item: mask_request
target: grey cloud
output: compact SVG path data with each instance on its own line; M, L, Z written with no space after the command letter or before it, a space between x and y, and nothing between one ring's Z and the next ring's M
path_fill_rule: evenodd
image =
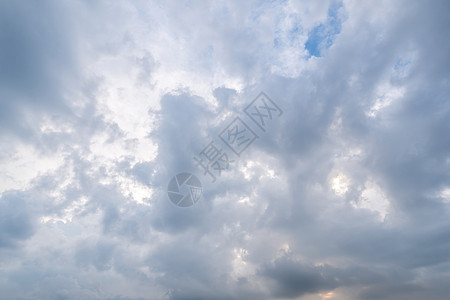
M76 80L77 72L77 67L72 54L71 25L68 21L67 11L55 2L44 1L39 3L18 3L11 1L3 1L1 7L0 26L1 30L0 41L2 48L0 55L0 96L2 133L6 134L11 131L19 136L26 137L36 130L32 127L40 122L39 115L56 113L71 114L67 100L63 97L69 81ZM40 114L30 114L35 110Z
M329 266L317 267L306 266L292 261L286 258L277 259L272 265L265 266L260 272L260 274L276 281L275 286L271 288L272 292L275 297L283 297L292 298L301 296L307 293L314 293L316 292L332 290L339 285L337 280L330 276Z
M19 146L8 141L20 137L40 153L62 155L61 166L40 174L22 191L5 191L0 198L0 253L7 267L0 272L0 287L9 298L92 299L252 299L303 298L333 290L336 299L446 299L449 292L449 207L440 193L450 182L449 159L448 43L444 38L448 25L448 2L381 2L378 6L343 1L340 31L320 58L310 58L297 77L287 78L273 73L272 65L282 58L296 64L273 49L276 37L294 35L289 47L304 49L302 31L325 21L328 2L320 9L313 4L237 2L204 6L199 2L148 4L82 2L76 5L3 3L0 40L8 42L0 53L0 84L3 162L11 158ZM109 68L121 56L121 72L129 72L131 89L155 89L167 78L158 78L158 71L172 61L162 61L158 47L173 51L175 61L185 61L176 68L187 73L195 71L206 78L219 75L238 83L234 86L213 82L208 100L182 83L171 91L164 90L159 109L151 108L147 114L156 121L146 137L159 146L155 160L135 159L134 145L140 143L107 112L118 88L121 80L106 81L106 74L79 73L86 62L102 61ZM241 109L263 90L283 109L284 114L247 150L215 184L209 183L192 159L235 115L245 118ZM203 198L194 206L183 210L169 203L165 188L171 176L186 170L200 175L204 189ZM378 212L359 206L367 181L377 185L390 205L385 219L380 221ZM367 114L385 88L402 89L403 93L373 116ZM67 124L73 131L43 133L32 127L48 116L55 124ZM337 195L330 184L334 173L344 173L350 180L347 193ZM127 149L111 162L92 151L92 144L99 135L105 156L114 154L119 143ZM138 204L127 189L134 185L148 187L153 194ZM38 222L42 216L70 217L71 221ZM86 105L72 105L79 100Z
M77 247L75 258L76 262L81 266L86 266L93 265L96 269L100 271L104 271L110 269L112 264L111 260L113 255L114 250L114 246L111 242L102 240L98 241L84 240L80 241Z
M30 199L20 193L14 192L10 192L2 195L0 199L0 247L13 247L17 245L17 243L31 237L36 229L36 220L34 215L33 208L29 206Z

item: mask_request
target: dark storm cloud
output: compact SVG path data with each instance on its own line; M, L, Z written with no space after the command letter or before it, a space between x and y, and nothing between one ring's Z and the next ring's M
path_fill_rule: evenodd
M285 258L277 259L272 265L265 266L261 272L262 275L275 280L276 283L272 290L274 297L283 297L292 298L301 296L307 293L315 293L334 289L339 285L337 280L329 275L330 271L328 266L316 267L303 265L299 263L296 263Z

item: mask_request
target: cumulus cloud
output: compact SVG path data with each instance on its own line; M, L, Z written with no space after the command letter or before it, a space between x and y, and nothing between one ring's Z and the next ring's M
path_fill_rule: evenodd
M44 1L37 3L5 1L0 4L0 275L0 288L5 299L393 299L447 299L450 274L450 198L450 125L448 44L449 6L446 1L382 1L376 4L347 1L234 1L68 2ZM203 197L192 207L179 208L168 199L167 186L171 177L181 172L191 172L202 181ZM231 157L229 169L222 172L214 183L194 159L211 141ZM238 116L258 137L239 155L234 154L219 135ZM282 110L262 130L243 110L263 90Z

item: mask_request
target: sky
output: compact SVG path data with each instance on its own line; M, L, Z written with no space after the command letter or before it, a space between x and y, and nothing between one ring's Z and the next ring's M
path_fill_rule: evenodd
M426 1L389 0L371 1L344 0L266 1L99 1L24 1L1 0L0 13L0 299L205 299L398 300L447 299L450 292L450 98L450 2L442 0ZM172 202L168 190L180 187L180 195L191 195L194 202L184 206ZM189 188L201 185L201 197L194 197ZM215 149L220 161L209 160ZM182 183L190 175L190 185Z

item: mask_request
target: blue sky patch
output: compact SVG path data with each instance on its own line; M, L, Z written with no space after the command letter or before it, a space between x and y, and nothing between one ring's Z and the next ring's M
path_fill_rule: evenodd
M326 22L319 25L315 27L310 31L307 42L305 43L305 47L308 51L310 55L309 57L313 56L320 57L321 55L321 51L328 48L332 45L334 41L334 37L341 31L341 22L338 16L338 10L342 7L342 3L333 3L328 10L328 14Z

